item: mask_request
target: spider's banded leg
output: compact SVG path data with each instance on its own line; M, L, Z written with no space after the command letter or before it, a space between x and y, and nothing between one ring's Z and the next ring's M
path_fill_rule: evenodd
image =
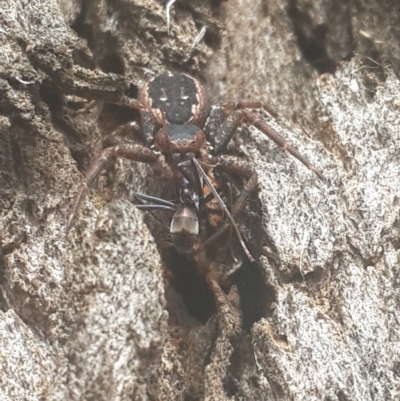
M283 150L287 151L312 171L323 181L325 181L323 176L305 157L300 154L298 150L286 142L284 138L281 136L261 119L254 114L244 109L265 109L272 117L276 119L278 118L277 113L264 103L259 101L244 101L232 102L234 101L225 103L221 106L226 110L230 110L236 112L240 112L244 119L270 138L274 142Z
M228 102L221 105L213 107L210 113L206 128L207 135L214 148L216 154L220 154L223 153L227 145L239 126L244 116L241 109L248 108L262 108L269 112L274 117L278 116L274 111L262 102L248 101L242 101L240 102Z
M103 144L103 148L114 146L112 140L112 138L124 138L128 136L128 135L132 133L135 135L140 133L140 128L138 124L134 121L131 121L127 123L120 126L113 132L109 135L105 136L102 140Z
M71 227L74 218L78 210L84 195L90 186L98 176L109 160L113 157L121 157L132 160L147 163L155 163L159 161L159 155L148 148L144 146L133 143L125 143L108 148L102 151L100 155L93 160L85 175L86 179L81 185L79 189L67 221L67 233Z
M140 129L139 125L135 122L129 122L120 126L112 133L104 137L97 142L93 151L94 156L93 159L99 156L103 150L107 148L112 147L123 144L128 141L125 138L132 132L135 134L140 133Z
M149 147L153 143L155 132L155 127L154 120L149 111L144 109L140 109L142 110L139 110L141 117L141 126L142 128L141 135L146 146Z
M91 165L93 164L96 159L100 158L102 153L104 149L124 144L133 143L129 140L125 139L126 136L133 131L134 132L139 132L140 128L136 122L129 122L117 128L113 133L106 136L99 140L95 146L93 151L93 155ZM90 165L89 171L91 167Z
M146 108L139 100L125 97L119 104L139 111L141 118L141 129L140 133L143 140L146 146L149 147L152 143L154 138L155 128L154 120L151 114Z
M276 111L271 108L270 106L263 102L259 101L241 101L233 102L235 101L231 101L223 104L220 106L226 110L230 111L246 109L263 109L269 113L273 118L278 119L278 115Z
M234 134L239 125L243 118L240 112L236 111L232 113L228 116L225 110L221 107L216 106L212 109L210 113L209 118L207 122L206 130L207 136L209 140L214 148L215 154L219 154L223 153L227 145Z
M218 136L222 126L228 115L226 111L220 105L216 105L211 107L209 114L203 129L206 134L208 140L214 148L214 149L218 147Z
M326 181L323 176L305 157L301 155L297 149L287 143L285 139L274 130L261 119L254 114L246 110L241 110L243 117L252 125L267 136L274 142L283 150L288 152L297 159L309 169L315 173L322 181Z

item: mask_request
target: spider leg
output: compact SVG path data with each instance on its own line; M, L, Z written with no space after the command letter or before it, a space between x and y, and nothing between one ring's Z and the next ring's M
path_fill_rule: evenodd
M97 142L93 151L94 156L93 159L99 156L104 149L111 147L116 146L125 142L126 142L126 137L132 132L136 133L140 133L140 129L139 125L135 122L129 122L118 127L112 134L107 135Z
M209 135L211 141L214 147L216 154L221 154L224 150L238 127L243 118L267 136L283 150L288 152L297 159L309 169L315 173L322 181L326 181L323 176L296 148L292 146L270 126L257 116L245 109L264 109L275 119L278 117L276 112L263 102L255 101L241 101L237 102L228 102L213 108L210 113L209 121L207 124L207 133L215 132L213 136ZM226 112L231 113L226 117ZM225 120L223 117L225 114Z
M241 114L247 122L254 126L274 142L283 150L288 152L314 173L323 181L325 180L322 174L303 156L300 153L296 148L292 146L270 126L267 124L260 118L246 109L265 109L273 118L277 119L278 117L276 112L263 102L255 101L240 101L238 102L228 102L222 105L223 108L227 110L237 111L241 113Z
M211 158L210 164L214 165L225 172L245 176L247 180L241 193L232 208L230 216L234 217L243 210L249 195L256 190L258 183L257 173L251 164L237 157L221 154L224 150L241 122L244 119L266 135L282 149L287 151L317 175L320 179L324 181L324 177L305 157L301 155L297 149L290 145L272 128L254 114L245 109L265 109L272 117L277 118L276 112L262 102L243 101L241 102L229 102L215 107L211 110L209 120L206 126L206 130L211 141L214 147L215 152L218 156ZM203 248L214 241L223 234L230 228L230 223L227 223L203 243ZM212 136L209 134L216 133Z
M162 156L159 155L147 147L131 142L124 142L114 146L104 149L92 162L89 168L85 174L86 178L79 189L67 221L67 233L71 227L73 220L76 215L84 196L88 189L112 157L121 157L132 160L147 163L154 163L158 162L162 168L165 167L166 163ZM120 137L114 137L116 141Z
M261 119L254 114L246 110L241 110L243 117L251 124L267 136L274 142L283 150L288 152L297 159L310 170L314 172L323 182L325 179L321 173L303 156L300 153L296 148L292 146L280 135L271 127L268 125Z
M226 111L222 106L215 106L211 109L205 129L208 139L214 148L215 155L223 153L227 145L231 139L243 118L241 113L238 111L233 111L228 117Z
M149 147L152 143L154 138L155 128L154 118L151 114L146 108L139 100L125 97L117 104L124 106L134 109L139 111L141 118L141 131L139 131L143 139L146 146Z
M241 112L242 109L247 108L257 109L262 108L264 109L275 118L278 117L276 112L262 102L256 101L245 101L235 102L231 101L211 108L205 129L209 140L213 146L216 154L222 154L230 140L243 119L243 116Z
M223 104L221 106L223 109L228 110L235 111L233 110L252 109L263 109L269 113L273 118L278 119L278 115L276 111L271 108L270 106L263 102L259 101L241 101L233 102L235 101L231 101Z
M141 125L142 129L141 131L142 137L146 146L149 147L153 142L155 130L155 124L153 118L148 110L142 109L139 110L141 117Z

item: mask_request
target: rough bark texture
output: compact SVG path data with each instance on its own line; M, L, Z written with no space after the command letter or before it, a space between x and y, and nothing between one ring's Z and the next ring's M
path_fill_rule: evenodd
M400 398L399 274L400 270L400 96L400 8L397 2L375 0L345 1L281 0L178 1L170 7L169 35L164 3L154 0L78 1L0 0L0 303L0 399L5 401L28 400L319 400L395 400ZM65 235L66 217L96 141L122 123L138 116L133 112L104 102L116 102L124 92L134 97L149 71L158 72L166 69L184 71L203 79L213 102L235 99L263 100L277 110L279 117L273 121L265 112L259 114L306 156L327 178L323 184L300 163L280 150L253 127L242 125L229 150L252 162L259 174L259 191L247 210L261 224L259 276L264 285L256 295L265 299L256 319L249 321L243 306L257 283L239 275L238 292L234 286L227 295L217 286L198 302L213 301L208 319L195 319L192 307L168 284L171 259L161 257L154 237L128 197L132 190L161 196L167 189L151 166L118 160L110 174L101 177L97 190L84 201L72 231ZM245 235L251 235L250 217L240 222ZM207 26L205 37L193 48L193 44L202 27ZM84 113L75 113L93 99L100 100ZM249 280L250 288L239 286Z

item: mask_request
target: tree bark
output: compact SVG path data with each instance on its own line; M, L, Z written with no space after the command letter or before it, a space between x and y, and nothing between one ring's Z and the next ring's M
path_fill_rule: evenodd
M399 4L374 0L346 1L280 0L178 1L168 6L157 0L23 1L0 0L0 275L1 400L334 400L397 400L400 396L399 265L400 258L399 181L400 160ZM324 183L255 128L243 123L227 151L250 161L259 175L259 189L238 221L245 239L258 246L256 270L242 269L229 293L211 286L195 294L201 306L190 304L172 281L177 279L177 260L161 249L161 229L133 206L130 194L134 191L169 198L168 186L151 166L118 159L99 180L97 190L88 194L68 235L65 229L66 219L97 141L120 125L137 117L136 113L115 104L124 93L134 98L149 74L166 70L186 71L202 80L213 103L231 100L262 100L275 110L273 118L265 111L254 111L306 157L325 177ZM192 277L185 276L184 288ZM205 26L204 38L198 35Z

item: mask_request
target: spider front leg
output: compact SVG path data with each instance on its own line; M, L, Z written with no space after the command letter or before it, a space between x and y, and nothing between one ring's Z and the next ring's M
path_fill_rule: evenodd
M210 112L205 129L208 138L214 149L215 154L220 154L224 152L227 146L240 124L243 118L240 112L236 111L227 116L226 110L220 106L213 106Z
M271 127L254 114L246 110L241 110L242 115L248 122L254 126L260 131L266 135L274 142L284 151L288 152L297 159L310 170L316 174L320 180L325 181L325 179L321 173L303 156L299 152L296 148L288 144L285 139L281 136Z
M112 133L104 137L98 141L94 148L93 152L94 156L92 160L99 157L102 151L107 148L116 146L121 144L127 142L126 137L133 133L136 137L136 134L141 134L140 126L135 122L129 122L124 124L119 127Z
M222 153L239 126L242 120L244 119L263 133L274 142L283 150L288 152L297 159L309 169L315 173L322 181L326 181L323 176L296 148L292 146L280 135L271 127L260 118L245 109L265 109L273 118L277 118L276 113L269 107L262 102L243 101L239 102L228 102L218 107L212 109L207 127L208 132L216 132L211 140L214 146L216 154ZM226 112L230 112L227 118Z
M125 97L119 102L115 104L118 104L136 110L140 113L140 118L141 124L140 122L141 129L137 131L140 135L146 146L149 147L153 142L155 130L155 124L154 119L151 113L141 101L137 99L127 98L129 97Z
M112 157L121 157L132 160L147 163L158 163L162 169L169 173L168 167L165 161L165 158L152 150L142 145L139 145L130 141L126 141L102 150L100 154L95 157L85 175L86 178L79 189L67 221L67 233L71 227L73 220L76 215L84 195L88 189ZM119 142L121 138L119 137L113 137L113 140Z
M270 108L261 102L253 102L247 101L245 102L228 102L221 105L215 106L212 107L210 112L206 127L206 131L210 141L214 147L215 153L219 154L223 153L227 145L239 126L244 117L242 114L241 110L245 108L250 108L257 109L262 108L264 109L275 118L277 118L277 114Z

